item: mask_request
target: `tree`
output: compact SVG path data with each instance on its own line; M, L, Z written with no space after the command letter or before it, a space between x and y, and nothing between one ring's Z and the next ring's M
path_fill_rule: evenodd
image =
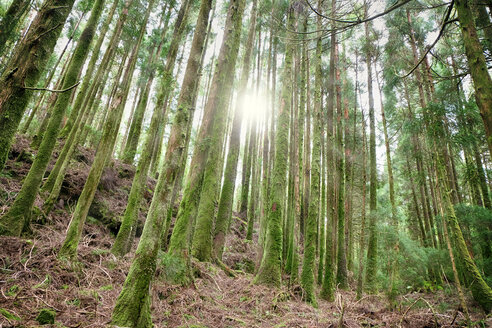
M221 191L214 231L214 255L220 260L222 259L223 249L225 241L225 237L231 218L232 213L233 197L235 189L235 184L237 172L237 166L239 157L241 129L241 118L243 118L241 104L247 89L251 60L256 24L257 1L255 0L253 2L247 41L245 47L245 52L243 56L243 64L238 89L238 99L234 114L230 139L229 144L229 149L226 161L226 165L224 175L224 180Z
M462 33L466 56L468 60L468 63L475 90L475 97L485 128L486 135L490 153L492 154L492 80L488 71L483 50L478 37L469 1L457 0L455 3Z
M288 158L288 143L289 119L292 95L292 62L294 47L293 42L287 42L282 79L283 81L280 104L278 111L277 133L275 135L275 156L271 179L271 191L269 195L266 223L266 237L263 257L255 279L256 283L276 286L280 286L281 282L282 232L282 219L285 210L284 204ZM287 15L287 30L292 31L295 21L293 3L290 3Z

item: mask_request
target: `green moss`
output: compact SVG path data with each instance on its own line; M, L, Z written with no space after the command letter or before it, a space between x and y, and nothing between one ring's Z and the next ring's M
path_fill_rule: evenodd
M263 257L256 277L255 282L279 287L281 283L281 272L283 237L283 219L286 179L288 156L288 145L289 121L292 93L292 59L294 50L293 44L289 41L286 51L283 75L283 84L276 136L275 137L275 157L271 180L271 191L267 209L266 238ZM292 5L288 14L288 25L290 29L294 30L294 15Z
M0 314L6 318L6 319L10 320L21 321L21 318L18 316L14 314L13 314L7 310L3 308L0 308Z
M171 284L182 285L187 285L192 282L193 278L191 274L190 263L190 259L175 254L165 253L161 259L160 265L162 268L163 277L167 282Z
M37 322L42 325L49 324L54 324L56 316L56 312L53 310L49 308L44 308L42 309L41 309L36 319Z

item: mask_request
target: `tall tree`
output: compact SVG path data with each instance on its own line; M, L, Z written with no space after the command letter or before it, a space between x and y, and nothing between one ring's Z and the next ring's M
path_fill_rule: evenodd
M490 153L492 154L492 79L489 74L483 50L479 40L471 9L471 1L457 0L454 2L458 13L458 18L462 33L466 56L468 60L468 63L475 90L475 98L485 127L485 131Z
M271 179L271 190L268 201L266 229L266 238L264 252L258 272L256 276L255 282L275 286L280 286L281 282L282 244L282 223L285 212L284 204L288 158L288 144L289 122L292 94L292 61L294 49L294 43L288 41L286 45L286 49L282 79L283 81L280 104L278 110L278 116L277 131L275 134L275 156ZM290 2L287 14L287 31L293 31L295 20L293 2ZM292 36L290 32L286 33Z
M156 143L160 142L158 131L163 122L164 117L164 108L156 107L152 116L151 121L140 160L139 160L123 217L121 225L112 248L112 253L118 256L123 256L130 250L135 233L139 210L143 196L142 192L147 180L147 174L149 170L153 150ZM175 27L172 40L167 54L165 71L172 73L177 55L178 51L187 22L187 14L189 3L182 3L175 23ZM148 81L152 80L152 76L150 76ZM208 20L208 12L206 16Z
M229 147L224 175L224 180L221 191L214 231L214 252L218 259L222 259L223 249L225 241L225 236L231 219L233 200L234 195L238 161L240 148L241 124L241 120L244 116L242 106L246 91L250 72L251 58L255 33L257 9L257 0L253 0L248 37L246 42L241 74L238 87L237 104L234 113L231 134L229 141Z
M369 180L370 184L369 193L369 223L368 227L369 233L367 256L366 279L366 289L370 292L376 292L377 255L377 245L378 243L376 227L377 191L376 142L376 135L374 105L374 100L372 83L373 79L372 74L372 65L373 57L371 45L367 44L366 49L367 77L367 82L369 101L369 159L370 175ZM366 41L369 43L370 37L370 22L364 23ZM366 2L365 7L365 15L367 18L368 6Z

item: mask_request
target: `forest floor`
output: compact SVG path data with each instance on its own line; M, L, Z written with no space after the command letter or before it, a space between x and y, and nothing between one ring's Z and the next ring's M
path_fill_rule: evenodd
M79 153L71 166L62 190L61 200L53 213L36 221L33 225L31 238L0 237L0 327L38 327L37 317L43 308L56 311L55 323L50 327L107 327L111 318L111 313L129 268L135 249L121 260L117 260L109 251L118 227L118 218L124 210L134 171L133 167L116 162L105 172L84 230L84 236L79 247L79 266L74 270L56 259L56 254L63 240L76 199L80 193L93 155L89 150L79 149ZM319 307L315 308L303 302L299 287L295 286L273 289L253 284L253 273L256 250L255 244L244 240L244 220L236 217L227 241L224 261L226 265L241 272L235 278L229 276L220 268L211 264L195 263L195 282L191 286L183 287L166 284L160 277L158 270L152 289L152 314L155 327L389 327L461 327L465 320L459 309L457 295L451 287L432 293L414 292L397 298L395 307L391 309L384 294L364 296L360 301L355 301L355 292L337 290L335 302L319 301ZM26 139L18 138L6 168L0 177L0 214L6 211L29 168L32 157ZM480 327L492 327L492 318L487 318L468 297L472 319ZM155 181L150 178L141 216L143 221Z

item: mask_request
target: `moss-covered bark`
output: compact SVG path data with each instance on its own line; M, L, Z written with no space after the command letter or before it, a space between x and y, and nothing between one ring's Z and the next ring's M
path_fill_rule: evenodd
M395 195L395 186L394 182L392 162L390 145L390 141L388 135L388 131L386 118L383 101L384 100L380 99L380 105L381 115L383 127L383 131L386 155L386 163L388 178L389 191L389 195L391 207L391 223L395 229L398 234L398 223L396 202ZM398 275L398 262L399 240L397 235L394 245L393 253L391 258L392 262L390 270L390 289L389 291L392 296L397 292L395 283ZM379 76L376 71L376 76L378 87L380 94L382 94L382 89L381 85L379 81Z
M58 255L60 258L75 259L77 254L77 247L82 234L83 228L88 212L96 191L104 168L111 157L121 121L121 120L128 94L129 87L131 83L140 44L145 33L145 29L152 7L152 1L148 6L146 14L140 29L140 34L133 47L128 64L117 92L114 97L108 110L108 117L105 123L100 143L86 182L79 198L70 223L67 230L67 234Z
M271 187L267 211L267 224L266 239L263 257L256 277L254 282L275 286L280 286L281 282L282 244L282 218L285 213L284 202L285 194L288 153L289 116L290 112L292 95L292 61L294 49L292 42L287 42L284 63L284 69L282 79L283 83L280 102L278 112L278 119L277 132L275 135L275 156L271 179ZM287 29L293 31L295 19L292 3L290 3L287 15Z
M364 116L364 112L361 110L362 138L362 195L361 218L361 225L359 239L359 250L358 254L359 262L359 269L357 278L356 297L357 299L361 299L363 294L364 280L364 260L365 256L366 228L366 208L367 186L367 148L366 125ZM356 81L356 95L358 92L358 84ZM356 63L356 78L358 66Z
M345 161L344 154L345 156L344 132L345 118L341 118L344 116L344 110L341 105L337 110L337 161L338 189L338 201L337 216L338 220L337 231L338 235L337 242L338 251L337 252L337 283L341 289L348 289L347 259L346 240L346 227L345 223L346 219L345 202L346 202L345 195L346 182L345 167ZM348 114L348 99L345 97L344 105Z
M196 222L192 243L192 255L202 261L210 261L212 257L212 236L216 198L219 187L222 158L223 139L225 135L227 119L227 109L231 91L239 48L242 25L242 20L245 4L245 0L230 1L226 22L224 36L212 82L210 93L206 103L205 112L214 112L213 128L209 136L211 145L205 169L204 176L197 213ZM208 110L207 107L216 107Z
M248 81L251 62L251 56L254 40L256 23L257 1L254 0L251 14L250 23L243 59L242 70L238 90L238 100L234 115L231 134L229 141L229 147L224 175L224 180L221 191L214 231L214 252L218 259L222 259L223 250L225 241L225 237L229 224L231 218L233 201L235 190L235 184L237 173L237 169L240 147L240 140L242 121L242 111L239 105L246 91Z
M367 257L366 278L366 289L370 292L374 292L378 289L376 287L377 261L377 245L378 241L376 227L377 192L376 144L375 133L375 125L374 102L372 82L372 57L371 48L368 44L366 48L366 59L368 74L369 111L369 124L370 129L369 148L370 175L369 202L370 212L368 230L369 233ZM365 30L366 40L370 41L369 30L369 23L365 22ZM368 9L366 4L366 16Z
M240 203L239 212L246 217L247 217L248 200L250 183L251 169L251 163L252 159L250 153L251 155L253 145L252 144L253 138L251 133L253 122L251 121L247 121L247 137L248 141L244 144L243 159L242 177L241 186Z
M110 45L106 50L95 77L93 83L90 84L91 77L96 66L97 58L97 53L99 52L117 6L118 1L115 1L104 23L99 37L88 65L86 74L81 85L73 106L72 111L64 127L60 132L61 137L68 135L55 164L41 190L41 194L50 194L44 206L44 210L49 212L52 206L58 197L62 182L65 176L65 172L74 151L80 142L82 133L86 122L88 118L90 106L87 106L87 102L96 98L96 89L104 80L103 75L107 74L107 68L116 49L118 39L121 33L122 27L128 15L128 11L131 1L127 1L110 40ZM70 123L72 119L74 122Z
M457 0L455 4L458 14L458 18L461 29L465 48L465 52L470 70L470 74L473 81L475 92L475 97L485 127L485 131L490 153L492 153L492 79L489 74L483 50L478 37L471 9L471 1Z
M166 34L172 8L170 7L167 11L165 21L158 44L154 44L153 48L150 53L146 69L148 76L147 81L139 97L136 108L131 120L131 124L128 133L128 137L126 141L124 149L122 151L122 158L124 162L129 164L133 163L141 133L144 116L147 106L153 81L155 76L155 67L157 60L160 56L165 39ZM168 66L172 61L174 66L176 51L168 51L166 61ZM179 29L175 28L173 39L178 38L178 42L180 42L182 38L182 31L184 28ZM182 26L183 19L174 24L177 27ZM170 45L168 49L174 49L175 45ZM151 152L150 148L148 151Z
M25 87L35 87L48 59L52 52L65 22L74 4L74 0L46 0L41 7L33 21L28 32L20 43L0 78L0 170L3 170L13 138L22 118L24 112L33 92Z
M328 89L326 128L326 154L327 176L326 184L327 220L325 235L325 240L326 244L325 249L324 276L320 296L324 299L330 301L334 301L335 271L335 266L333 256L333 235L332 224L335 220L334 205L334 178L333 171L334 151L333 146L334 142L333 125L334 106L335 96L335 50L337 39L334 30L330 36L330 63L327 89ZM331 5L331 16L336 17L336 0L332 0ZM335 23L332 21L332 27L335 28Z
M437 164L437 170L438 172L436 178L442 189L441 196L449 224L450 229L453 233L454 239L454 243L460 259L463 262L467 280L469 279L469 288L471 289L473 297L486 313L490 313L492 309L492 290L484 280L473 259L471 256L464 239L462 231L455 213L454 207L450 198L449 186L447 185L444 177L446 176L445 169L442 158L438 158L440 160Z
M165 279L173 283L185 284L189 282L191 278L190 263L190 242L192 235L192 231L193 221L196 214L196 210L198 206L197 202L201 188L203 176L203 171L199 168L204 166L206 158L208 145L205 141L205 137L210 126L213 113L205 111L204 116L193 155L188 176L183 194L183 198L180 204L175 224L170 240L167 254L163 260L163 271ZM193 62L189 60L186 70L185 76L185 80L196 81L196 73L199 68L201 51L193 56ZM183 104L186 104L185 109L190 110L194 102L193 97L194 84L190 84L188 91L183 88L180 95L183 99ZM196 32L201 31L200 37L204 40L207 29L208 15L207 21L201 24L202 28L196 28ZM177 131L174 133L181 133L186 137L186 127L181 132ZM200 36L195 32L193 43ZM186 74L195 66L196 71L190 71L189 76Z
M321 69L322 65L321 58L321 39L318 35L316 46L315 74L314 97L312 147L311 174L311 180L310 199L307 220L305 223L304 246L304 255L301 276L301 286L304 292L304 297L306 301L317 307L317 303L314 288L314 274L316 255L316 238L318 227L318 223L320 212L320 191L321 169L321 133L322 115L321 104L322 74ZM318 18L318 26L320 23L320 18Z
M120 0L115 0L112 5L108 14L99 32L97 41L92 52L91 57L86 70L83 81L78 89L78 93L69 116L68 117L63 128L60 132L60 137L66 138L70 132L77 119L82 115L80 112L80 108L90 86L90 82L93 75L103 42L107 33L117 7ZM110 44L117 43L115 39L118 34L118 28L119 24L116 25L112 39L110 40ZM106 62L109 61L106 55L105 58L101 62L99 66L102 72ZM119 20L126 19L127 16L124 11ZM106 53L107 53L113 47L109 47Z
M31 0L13 0L1 19L0 20L0 56L3 56L7 45L13 41L12 39L15 37L16 31L18 26L23 23L26 13L30 5Z
M28 226L30 222L31 210L48 164L55 146L59 128L62 118L70 100L71 92L63 92L58 96L53 108L51 118L37 154L21 189L9 211L0 219L2 225L9 227L10 233L20 235L22 228ZM66 89L74 85L86 59L91 42L95 33L96 27L104 5L104 0L97 0L94 4L91 15L82 33L74 52L73 57L64 77L64 82L61 89Z

